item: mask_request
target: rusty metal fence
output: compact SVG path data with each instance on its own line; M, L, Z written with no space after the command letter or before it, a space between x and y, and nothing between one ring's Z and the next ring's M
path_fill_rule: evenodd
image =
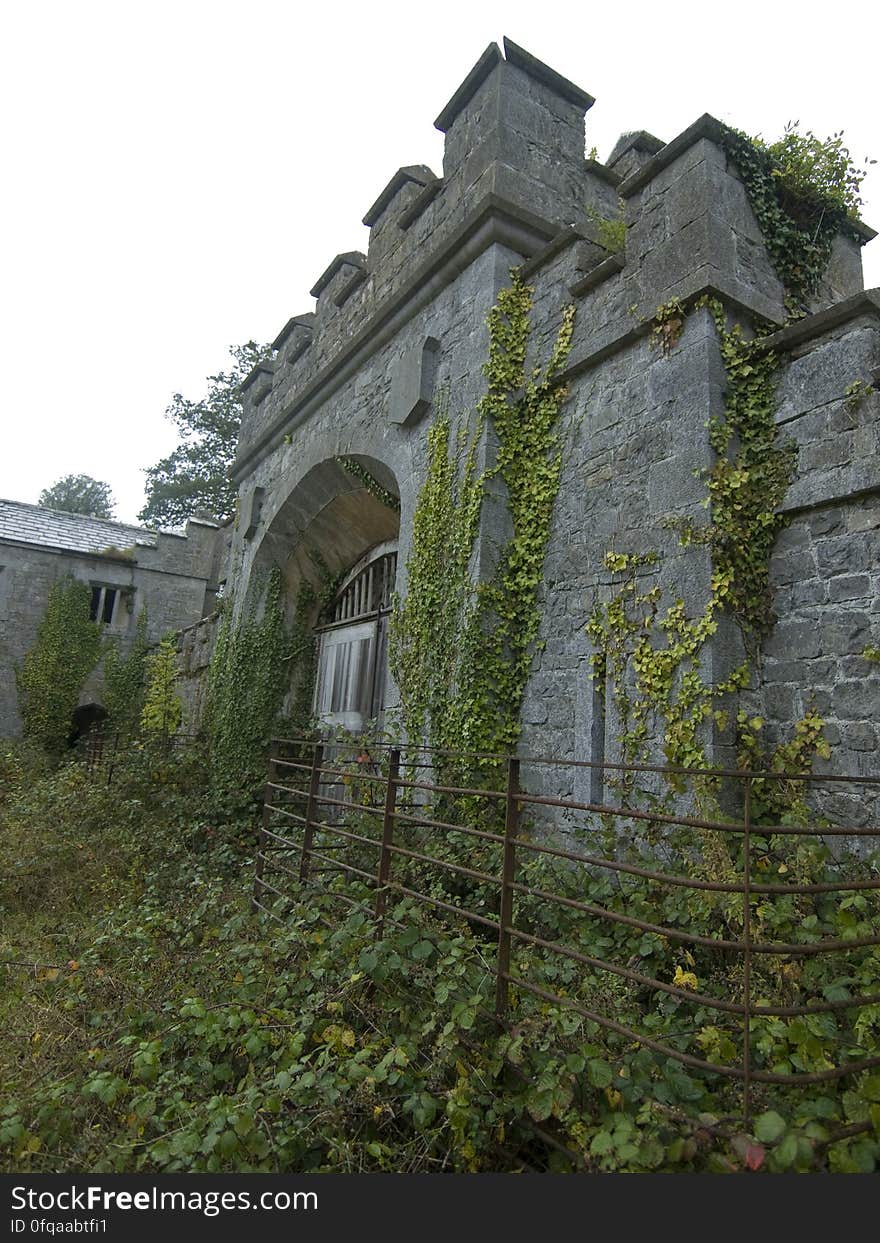
M766 1066L755 1054L762 1020L846 1021L849 1033L870 1007L880 1007L880 992L811 995L796 983L806 964L833 954L845 969L880 944L880 877L870 852L880 838L878 825L766 823L767 807L755 808L771 783L784 780L796 788L862 789L873 799L880 790L880 777L783 776L727 770L691 771L549 759L467 755L374 743L361 749L305 740L275 740L269 765L253 892L253 907L281 919L294 882L322 883L344 901L356 905L368 888L372 913L381 928L392 894L431 907L445 920L462 921L495 947L495 1015L501 1023L526 997L568 1008L615 1035L693 1070L740 1085L741 1114L748 1127L758 1085L798 1086L838 1081L880 1065L843 1034L836 1063L812 1070ZM640 996L675 998L699 1015L716 1014L739 1054L714 1060L637 1026L630 1015L598 1004L606 980L622 981ZM542 789L572 786L571 774L601 767L606 790L620 790L628 779L713 783L731 814L684 815L625 796L600 802L528 792L530 783ZM647 939L647 958L653 946L675 947L688 963L696 953L725 967L715 980L737 981L732 995L705 992L694 974L668 979L612 951L634 932ZM767 935L779 902L791 926L793 903L851 905L855 912L843 936L810 935L822 921L805 914L796 937L780 941ZM528 977L516 959L525 948L545 963L559 958L575 964L585 988L555 989ZM660 892L681 894L685 916L665 922L643 917L642 896ZM797 853L811 842L824 851L823 880L804 874ZM604 953L586 952L578 937L579 926L604 929ZM694 894L709 895L709 910L687 922L687 900ZM656 846L647 867L637 844L648 839ZM571 913L561 933L551 913L559 908ZM781 999L765 995L775 980L790 994ZM596 877L600 877L612 901L596 901ZM534 861L548 865L536 878Z
M74 755L84 766L91 779L112 785L119 762L125 757L130 757L138 747L143 751L149 749L153 755L167 755L195 747L202 741L197 734L180 732L162 735L148 740L138 736L123 734L117 731L91 730L75 743Z

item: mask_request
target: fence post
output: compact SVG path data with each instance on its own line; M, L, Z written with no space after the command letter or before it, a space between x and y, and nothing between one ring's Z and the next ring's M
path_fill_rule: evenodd
M386 886L390 876L391 862L391 847L393 840L393 832L400 764L400 750L396 748L390 751L383 820L382 841L377 873L377 887L374 912L377 923L381 929L386 905Z
M108 787L112 784L117 758L120 747L120 735L119 731L115 731L112 740L112 747L107 768L107 778L106 783Z
M751 826L752 778L747 776L744 793L744 812L743 865L744 871L743 894L743 923L744 957L743 982L744 1025L743 1042L743 1102L744 1130L749 1131L752 1110L751 1091L751 1047L750 1030L751 1008L751 960L752 956L751 913Z
M274 739L270 746L267 770L267 781L264 788L261 824L258 839L258 848L256 858L254 882L251 904L252 911L257 911L257 893L262 881L264 858L264 854L267 844L267 832L269 825L269 805L271 797L270 786L273 780L276 755L276 744Z
M323 763L324 747L320 744L316 744L314 750L306 805L304 830L300 869L300 881L304 882L308 881L310 866L310 856L314 834L314 824L316 812L318 791L321 779L321 767Z
M515 757L509 757L507 769L507 787L503 863L499 924L499 935L496 970L496 991L495 1012L497 1019L502 1019L506 1013L509 1001L509 983L506 977L510 967L511 936L507 929L511 926L513 915L513 885L516 867L516 839L518 834L519 808L518 796L520 786L519 777L520 761Z

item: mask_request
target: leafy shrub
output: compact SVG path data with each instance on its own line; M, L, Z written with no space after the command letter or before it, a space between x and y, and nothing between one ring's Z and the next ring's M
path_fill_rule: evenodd
M8 919L1 957L38 966L6 969L11 986L0 1006L6 1033L0 1065L0 1147L9 1169L147 1171L727 1170L743 1168L869 1170L876 1166L880 1077L870 1071L846 1087L756 1088L756 1118L750 1135L738 1128L739 1089L633 1043L568 1009L513 988L512 1026L503 1031L493 1022L494 939L491 933L403 901L391 907L381 936L367 910L369 890L324 879L322 891L294 885L280 921L248 912L255 826L224 818L204 780L204 756L142 750L125 759L109 787L86 781L75 765L20 790L3 811L0 864L9 866L37 826L34 857L55 842L54 878L75 864L85 829L94 845L93 860L58 898L51 929L40 920L31 896L44 873L33 870L2 891ZM512 971L536 984L721 1064L738 1058L737 1033L727 1016L551 954L538 945L518 945ZM516 922L538 936L637 967L683 989L736 998L743 987L735 960L708 945L683 949L650 934L523 896ZM629 914L714 936L737 929L741 898L614 881L607 871L551 866L545 858L522 864L521 879ZM755 1065L814 1069L841 1055L878 1053L880 1006L798 1018L753 1019ZM755 899L756 936L807 941L819 935L857 937L876 925L875 893ZM831 959L773 958L756 969L755 992L795 999L876 991L880 965L876 947L856 947L835 967ZM686 852L683 840L641 836L629 846L609 823L622 857L710 878L740 864L728 847ZM833 877L838 864L819 844L755 836L756 873L772 877L785 865L800 880ZM400 856L394 876L431 885L455 902L491 910L493 894L468 877L446 882L436 868ZM497 845L449 835L430 849L478 867L497 864ZM77 901L83 875L103 864L108 871ZM838 1130L862 1128L832 1144Z
M762 144L773 160L773 175L777 180L779 189L789 204L830 205L837 207L852 219L858 219L862 201L860 192L867 170L856 165L843 141L843 130L822 140L810 130L800 133L797 120L787 125L781 138L772 143ZM866 159L865 164L874 164L876 160Z

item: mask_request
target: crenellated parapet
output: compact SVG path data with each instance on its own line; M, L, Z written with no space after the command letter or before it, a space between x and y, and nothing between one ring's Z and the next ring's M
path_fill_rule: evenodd
M234 474L241 481L389 341L401 340L400 355L390 361L383 415L389 424L406 425L430 407L429 376L441 373L445 347L441 331L408 341L406 326L490 246L498 245L533 272L553 271L561 293L585 303L587 330L581 354L612 349L614 341L628 339L660 304L709 292L743 313L781 324L784 319L783 293L741 180L724 148L721 123L706 114L668 144L645 130L622 134L605 164L586 154L586 117L594 98L507 38L502 45L490 44L435 119L445 138L442 177L422 163L401 167L392 175L362 219L370 231L367 251L336 254L313 285L314 311L291 318L275 340L275 362L259 365L244 384L244 425ZM862 290L860 245L874 234L863 227L861 236L841 234L811 309L817 311ZM625 221L625 245L616 247L603 221Z
M370 230L367 254L351 252L335 256L310 290L316 302L312 318L301 314L288 322L274 343L279 352L274 368L265 363L245 384L245 415L238 473L282 440L323 381L328 395L336 378L346 373L349 357L362 357L365 338L374 344L396 330L490 245L500 241L525 258L543 248L561 229L587 224L586 206L604 215L617 210L616 176L585 156L585 116L594 98L507 39L503 50L491 43L434 121L445 137L442 178L421 163L399 168L362 218ZM388 412L392 421L406 421L399 411Z
M613 758L620 740L613 701L590 680L594 648L584 626L590 610L615 588L603 553L652 554L650 577L664 601L681 600L689 617L700 617L715 587L709 540L682 541L681 533L707 524L707 478L721 458L710 430L723 424L738 370L730 364L730 342L759 338L773 378L756 407L759 423L771 399L785 452L798 461L787 491L767 496L781 529L766 568L780 622L764 648L753 692L774 744L806 711L808 689L839 740L842 769L858 772L869 747L880 747L880 721L866 719L878 676L863 652L880 644L880 292L862 290L861 247L874 232L841 214L842 231L813 247L787 253L762 194L760 178L735 132L707 114L669 141L641 129L622 135L603 164L588 137L592 96L508 40L487 48L435 119L445 139L441 174L418 162L394 170L362 217L370 233L364 251L330 255L312 287L313 310L290 318L276 338L274 359L256 368L244 385L245 417L235 473L240 489L229 576L235 609L250 607L271 569L281 572L288 609L295 611L304 583L320 589L323 575L353 574L374 555L396 556L395 591L406 598L420 502L432 473L432 433L448 431L450 451L467 452L486 490L468 573L489 583L512 530L509 492L497 471L499 422L478 416L485 393L491 312L516 267L532 292L526 370L547 360L567 307L575 307L559 428L559 482L541 580L541 642L536 646L522 708L523 744L534 752ZM743 637L726 615L699 658L704 676L722 685L743 659ZM323 634L321 687L335 686L335 620ZM732 738L720 724L707 741L719 763L733 763ZM377 622L373 668L382 670L384 633ZM772 427L760 426L767 454L777 451ZM372 642L359 621L350 643ZM798 262L812 279L791 279ZM735 440L725 472L735 472ZM396 702L390 679L384 705Z

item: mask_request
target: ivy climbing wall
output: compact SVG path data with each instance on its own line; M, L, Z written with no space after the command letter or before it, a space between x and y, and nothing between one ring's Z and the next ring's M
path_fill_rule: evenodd
M400 709L394 725L435 741L599 760L663 760L688 766L786 758L786 762L866 773L877 750L880 670L864 653L880 643L877 443L880 294L862 289L860 250L873 236L846 197L778 204L772 162L783 157L704 116L668 143L644 133L620 142L606 164L585 154L591 96L506 40L504 54L491 44L436 119L447 138L442 176L421 165L398 169L367 213L369 250L336 255L315 283L315 308L293 316L276 338L277 358L249 377L236 474L241 490L230 572L234 611L244 616L260 576L278 569L289 615L317 560L337 575L382 541L399 539L398 603L388 701ZM568 795L602 797L602 779L585 771Z

